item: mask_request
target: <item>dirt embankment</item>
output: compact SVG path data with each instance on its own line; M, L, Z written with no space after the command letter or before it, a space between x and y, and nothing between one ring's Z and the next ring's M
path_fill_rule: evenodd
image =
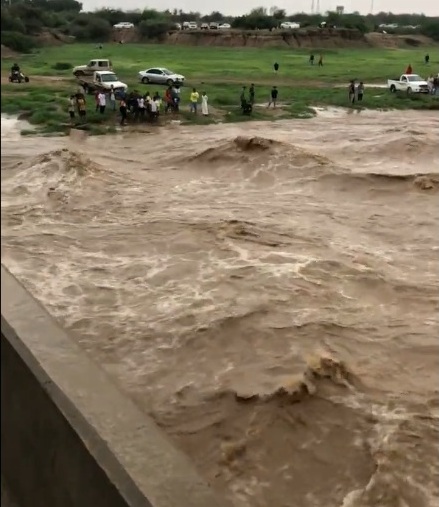
M278 30L273 31L259 30L251 31L233 30L179 31L169 32L163 40L150 42L178 45L195 46L275 48L280 47L303 48L352 48L359 47L404 48L413 47L432 46L437 44L433 40L421 35L396 35L376 33L363 34L357 30L349 29L326 29L310 28L290 32ZM36 37L39 43L44 46L61 45L74 42L75 38L61 33L55 30L46 30ZM148 42L143 39L137 29L129 29L125 30L113 30L111 37L111 42L136 43ZM17 53L2 45L2 58L13 58Z
M229 31L225 32L219 31L193 31L195 32L183 31L175 32L168 35L165 43L195 46L251 47L279 47L306 48L326 48L349 47L361 47L369 45L368 41L362 33L356 30L332 29L323 30L317 29L312 30L301 30L289 32L283 31Z
M422 35L398 35L379 33L374 32L366 34L366 39L370 45L374 47L387 48L419 47L437 45L437 43L430 38Z
M314 48L375 47L389 48L431 46L436 43L427 37L418 35L395 35L375 33L364 34L357 30L349 29L323 29L311 28L291 32L283 31L243 31L233 30L225 32L221 31L182 31L170 33L164 42L170 44L194 46L250 47L262 48L267 47Z
M11 59L17 56L18 54L18 53L5 46L2 43L1 45L1 59Z
M54 46L66 44L75 42L75 37L63 34L57 30L51 30L43 30L40 34L36 36L38 43L44 46Z

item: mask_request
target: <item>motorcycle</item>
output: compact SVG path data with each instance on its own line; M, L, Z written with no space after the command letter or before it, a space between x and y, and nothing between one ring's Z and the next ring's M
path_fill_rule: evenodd
M25 76L21 71L12 71L9 77L9 82L14 83L19 83L23 82L28 83L29 81L29 77Z

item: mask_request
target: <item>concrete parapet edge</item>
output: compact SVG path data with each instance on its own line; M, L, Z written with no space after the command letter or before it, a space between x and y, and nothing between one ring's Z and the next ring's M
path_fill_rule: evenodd
M26 290L7 269L1 266L1 449L2 473L21 507L218 507L226 505L198 475L188 458L176 449L154 422L136 406L132 400L122 394L111 380L63 330L47 312Z

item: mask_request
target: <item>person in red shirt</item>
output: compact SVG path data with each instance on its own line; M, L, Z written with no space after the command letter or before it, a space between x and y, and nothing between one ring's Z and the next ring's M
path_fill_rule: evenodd
M173 110L174 106L172 94L172 88L170 87L168 87L164 95L165 108L165 112L166 114L169 110Z
M413 70L411 64L409 64L405 72L405 74L412 74Z

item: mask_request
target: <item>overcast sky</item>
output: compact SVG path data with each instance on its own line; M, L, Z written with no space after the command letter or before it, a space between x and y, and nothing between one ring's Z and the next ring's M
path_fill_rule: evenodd
M202 13L209 13L215 10L231 15L240 15L262 5L266 7L275 6L286 9L287 13L302 12L310 12L312 0L297 0L293 2L286 0L274 1L270 4L259 0L223 0L219 2L200 0L151 0L147 3L141 0L105 0L82 0L84 10L92 10L103 7L121 8L125 10L142 9L146 7L162 10L175 8L187 11L198 11ZM373 12L382 11L400 13L414 12L437 16L439 12L439 2L434 0L382 0L373 0L374 4ZM324 12L335 8L336 5L344 5L346 11L359 11L367 14L371 9L371 0L320 0L320 11Z

